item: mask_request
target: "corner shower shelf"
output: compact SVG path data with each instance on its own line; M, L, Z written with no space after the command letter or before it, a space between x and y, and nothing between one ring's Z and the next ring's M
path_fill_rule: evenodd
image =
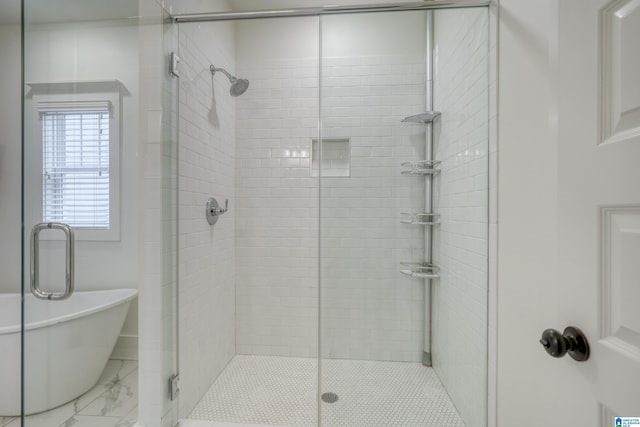
M440 223L440 214L434 213L404 213L404 212L400 214L404 217L400 221L401 223L415 225L434 225Z
M439 267L433 264L428 263L408 262L401 262L401 266L410 267L407 269L401 269L400 272L405 275L416 278L425 279L434 279L439 278Z
M405 117L401 122L406 123L411 123L428 124L433 122L437 117L441 115L441 113L437 111L427 111L427 112L415 115Z
M441 163L440 161L428 160L420 160L422 161L410 162L405 162L400 165L405 168L401 172L401 174L406 175L437 175L440 171L439 167Z

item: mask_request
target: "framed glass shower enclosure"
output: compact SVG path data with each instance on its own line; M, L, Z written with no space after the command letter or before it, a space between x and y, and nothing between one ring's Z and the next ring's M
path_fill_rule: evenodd
M279 404L283 407L305 406L298 414L288 414L291 424L348 425L486 425L488 249L488 12L486 8L340 13L338 6L331 14L320 10L284 11L279 19L261 19L248 13L194 14L176 18L180 25L209 20L235 24L234 45L215 49L235 51L235 73L252 81L248 91L227 107L236 113L211 131L233 129L236 135L229 150L235 153L235 231L236 245L235 296L235 355L277 358L306 358L299 365L319 367L310 380L307 370L300 374L314 391L296 394L296 404ZM231 406L234 422L278 424L247 413L245 419ZM194 76L204 60L189 52L184 56L194 64ZM247 394L250 401L270 386L266 383ZM211 89L207 87L202 105L208 108ZM215 95L220 110L230 100ZM190 375L197 374L196 363L189 364ZM266 397L274 401L292 392ZM208 417L203 409L193 417ZM193 324L203 324L193 315Z

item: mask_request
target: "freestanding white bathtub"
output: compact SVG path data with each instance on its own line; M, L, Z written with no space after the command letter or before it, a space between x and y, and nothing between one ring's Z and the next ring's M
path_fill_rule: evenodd
M89 390L96 384L105 367L122 327L131 302L138 294L134 288L100 291L75 292L68 300L50 301L39 300L31 295L25 295L25 346L24 350L25 364L25 414L33 414L51 409L73 400ZM0 404L0 416L20 416L20 391L21 383L20 294L0 294Z

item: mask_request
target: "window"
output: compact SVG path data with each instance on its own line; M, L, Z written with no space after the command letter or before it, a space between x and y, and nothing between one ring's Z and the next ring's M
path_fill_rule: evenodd
M111 222L110 214L109 165L110 131L109 133L110 109L108 102L98 103L77 104L72 107L42 111L43 179L43 222L63 222L75 228L109 229Z
M95 82L75 84L30 84L33 92L33 110L35 149L40 160L26 165L27 170L34 170L34 174L28 173L26 187L33 198L39 217L34 218L34 222L60 222L68 224L74 229L76 240L119 240L120 212L119 207L120 155L119 151L120 127L119 121L120 93L108 89L118 89L117 85ZM31 181L30 176L37 177L37 181Z

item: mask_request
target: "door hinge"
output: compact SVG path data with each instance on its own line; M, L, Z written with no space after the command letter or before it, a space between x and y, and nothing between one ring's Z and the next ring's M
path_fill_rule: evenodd
M179 387L179 374L173 374L169 379L169 397L171 401L173 401L177 399L179 395L180 392Z
M169 70L171 75L175 77L180 77L179 66L180 61L180 57L174 52L171 52L170 57L170 68Z

